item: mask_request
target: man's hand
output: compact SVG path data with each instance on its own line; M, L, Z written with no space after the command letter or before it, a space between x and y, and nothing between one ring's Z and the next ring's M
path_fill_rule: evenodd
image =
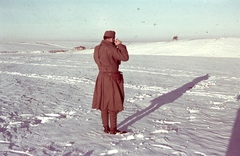
M115 40L115 45L118 46L116 45L123 44L121 43L123 42L118 39Z

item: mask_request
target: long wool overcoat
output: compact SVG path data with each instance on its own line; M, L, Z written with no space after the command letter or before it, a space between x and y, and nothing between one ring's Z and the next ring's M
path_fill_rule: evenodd
M104 110L117 111L121 111L125 108L123 106L124 98L124 88L123 83L124 83L122 74L119 70L119 66L122 60L123 61L127 61L129 58L128 52L126 46L120 43L117 47L110 42L105 40L102 40L101 44L95 47L94 52L94 56L93 56L95 61L98 66L99 72L96 80L93 98L92 107L94 109Z

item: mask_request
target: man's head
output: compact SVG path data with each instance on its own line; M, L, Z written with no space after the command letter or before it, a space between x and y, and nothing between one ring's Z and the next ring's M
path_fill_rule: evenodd
M116 35L115 31L109 30L105 32L103 38L105 40L111 40L111 42L114 42L115 38L115 33Z

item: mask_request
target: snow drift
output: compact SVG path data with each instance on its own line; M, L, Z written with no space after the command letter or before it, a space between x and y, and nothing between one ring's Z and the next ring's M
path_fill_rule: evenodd
M219 39L204 39L198 40L145 43L127 43L130 58L129 62L122 62L121 67L125 81L125 110L118 115L118 127L123 130L128 130L127 134L110 135L104 133L101 124L99 111L91 110L91 104L96 76L98 71L92 57L93 49L89 49L77 52L69 50L78 45L85 45L74 42L41 42L41 44L34 42L17 43L9 42L0 43L0 102L0 155L26 155L30 156L55 155L71 156L78 155L90 156L101 155L131 155L208 156L240 156L239 146L240 142L240 103L239 99L240 93L240 73L239 69L240 63L239 55L240 49L240 40L236 38L223 38ZM54 49L64 48L70 51L63 53L48 53Z

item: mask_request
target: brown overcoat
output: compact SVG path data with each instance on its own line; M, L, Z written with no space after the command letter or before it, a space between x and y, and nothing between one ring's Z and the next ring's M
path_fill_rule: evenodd
M124 83L122 74L119 70L119 66L122 60L123 61L127 61L129 58L128 52L125 45L119 43L118 47L117 47L110 42L105 40L102 40L101 44L95 47L94 52L94 56L93 56L95 61L98 66L99 72L96 80L93 98L92 107L94 109L106 110L117 111L121 111L125 108L123 106L124 98L124 88L123 83Z

